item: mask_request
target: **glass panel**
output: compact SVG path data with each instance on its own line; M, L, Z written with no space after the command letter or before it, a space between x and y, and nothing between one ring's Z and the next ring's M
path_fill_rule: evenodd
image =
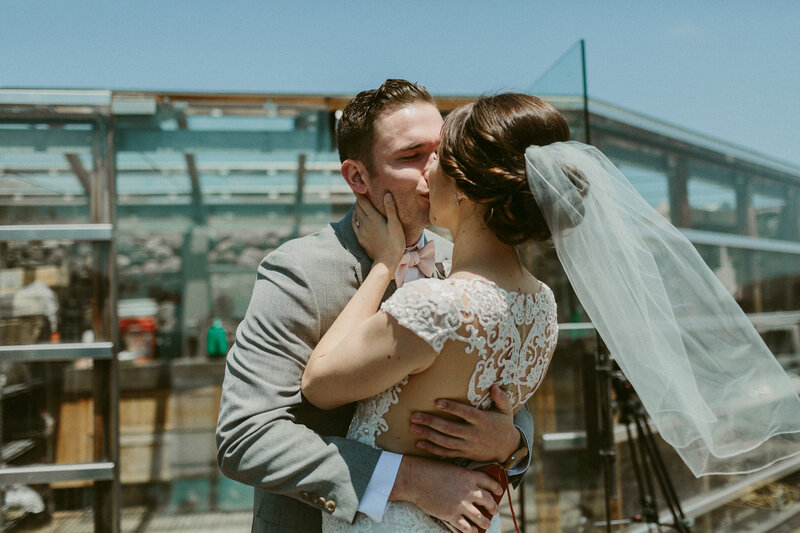
M93 400L92 371L81 362L17 362L3 361L0 365L0 414L2 418L0 429L0 447L3 465L10 467L62 464L89 463L95 461L95 417ZM63 481L46 484L33 484L21 481L0 487L5 502L2 515L4 529L23 521L41 524L48 522L55 506L61 509L85 509L91 505L91 493L85 489L92 486L92 481ZM91 524L91 512L82 518Z
M586 99L584 80L584 58L582 41L578 41L540 75L534 83L527 88L527 93L544 98L554 105L566 116L569 121L572 139L586 142L588 138L585 109Z
M135 122L123 127L117 158L118 179L117 242L120 288L120 329L124 342L130 326L152 330L153 344L126 349L120 356L146 366L149 361L208 355L206 338L217 317L230 345L248 304L258 265L265 255L286 240L318 229L349 206L354 197L339 174L338 154L331 151L326 111L270 102L263 104L220 100L216 102L173 102L160 108L159 130L140 129Z
M668 178L665 173L653 169L627 164L623 162L616 164L620 170L650 205L666 218L670 219L669 187Z
M86 124L39 123L34 124L0 123L0 224L82 223L89 222L90 204L86 187L96 175L92 125Z
M0 345L45 345L49 348L62 343L83 343L110 339L104 308L108 295L107 258L111 243L92 243L67 240L13 241L0 243ZM0 404L2 461L9 466L40 464L87 463L95 461L94 362L90 357L82 357L79 348L73 360L58 362L32 362L3 360L0 364ZM56 505L61 509L85 509L91 495L85 489L92 486L92 481L63 481L36 485L16 484L0 488L6 491L6 501L16 502L5 506L5 525L27 518L45 520ZM91 523L91 513L78 512L81 519ZM54 356L64 356L63 352L54 351Z
M109 340L110 335L103 320L103 306L107 297L108 274L104 259L110 246L105 243L92 243L63 240L19 241L0 242L0 345L22 345L57 342L87 342Z
M688 190L688 200L691 213L691 227L695 229L733 233L738 232L737 215L737 198L736 191L730 180L724 181L715 177L707 177L703 170L690 167L690 174L687 186Z
M584 91L583 76L583 58L580 40L568 50L540 76L528 89L528 93L539 96L554 95L578 95L583 96Z
M800 256L792 254L745 250L703 245L698 245L697 249L703 258L750 317L763 339L787 371L797 373L800 369L800 266Z
M797 224L796 220L792 221L787 208L788 195L786 187L762 185L755 185L752 197L752 209L755 217L756 231L759 237L788 240L792 238L792 230L790 226L792 223Z
M658 148L647 145L642 145L622 138L607 134L601 130L596 132L595 139L605 155L613 162L649 204L666 218L670 219L670 201L669 180L666 168L666 156L664 151Z
M187 203L191 190L191 185L187 173L185 158L180 154L175 153L143 152L133 153L120 153L117 158L117 185L118 203L127 205L148 204L181 203Z

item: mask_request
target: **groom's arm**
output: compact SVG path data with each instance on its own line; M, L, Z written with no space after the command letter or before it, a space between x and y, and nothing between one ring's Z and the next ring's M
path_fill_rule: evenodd
M298 414L315 417L315 426L324 428L330 414L303 404L300 387L302 373L313 345L320 336L317 300L302 266L284 251L276 250L260 264L248 312L237 330L235 343L228 354L217 429L218 462L224 474L240 482L294 498L348 521L352 520L380 453L367 445L341 438L323 436L305 425L306 419L298 419Z

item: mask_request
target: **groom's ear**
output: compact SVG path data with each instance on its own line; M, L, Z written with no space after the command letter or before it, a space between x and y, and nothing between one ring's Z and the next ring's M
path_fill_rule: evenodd
M354 193L359 194L366 194L368 190L367 184L369 177L365 167L361 162L351 159L346 159L341 166L341 174Z

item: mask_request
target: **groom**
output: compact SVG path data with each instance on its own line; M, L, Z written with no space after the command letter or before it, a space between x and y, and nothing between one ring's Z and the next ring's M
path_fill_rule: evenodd
M321 511L351 522L358 510L379 521L389 501L407 501L465 531L478 531L464 517L474 517L476 506L497 509L486 489L495 482L485 475L444 462L383 452L344 437L353 413L353 405L325 412L309 404L300 394L300 378L311 351L368 274L372 261L359 245L352 230L352 208L343 219L315 233L283 244L260 263L250 305L228 356L217 429L218 461L224 475L255 487L253 532L319 532ZM445 277L453 244L427 231L429 206L427 176L439 139L442 117L425 88L402 80L387 80L379 89L361 92L344 109L337 130L342 176L355 193L367 196L382 212L384 192L392 192L409 247L435 242L434 276ZM523 473L530 461L524 458L533 429L529 413L524 409L513 418L499 411L483 411L447 400L440 408L447 419L428 413L413 414L411 430L421 439L419 447L436 455L506 463L513 473ZM417 279L430 269L412 265L405 280ZM506 397L496 387L492 393L498 407L508 406ZM396 288L392 282L386 296Z

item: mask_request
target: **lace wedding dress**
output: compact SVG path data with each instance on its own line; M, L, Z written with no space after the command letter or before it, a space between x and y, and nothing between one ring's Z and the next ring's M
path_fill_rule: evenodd
M556 304L551 290L543 283L535 295L505 291L487 279L421 279L406 284L382 305L381 309L428 343L439 354L447 341L462 343L466 354L477 354L477 363L467 385L467 398L472 405L481 408L491 408L490 387L496 382L508 394L513 408L523 405L536 390L548 366L557 338ZM415 505L401 502L390 502L381 522L377 523L359 513L352 524L323 514L323 533L391 533L402 532L415 533L448 531L442 522L426 514ZM358 403L347 437L376 447L376 438L388 429L384 416L393 404L397 403L403 387L409 382L407 377L387 390ZM500 533L500 518L496 515L488 532Z

